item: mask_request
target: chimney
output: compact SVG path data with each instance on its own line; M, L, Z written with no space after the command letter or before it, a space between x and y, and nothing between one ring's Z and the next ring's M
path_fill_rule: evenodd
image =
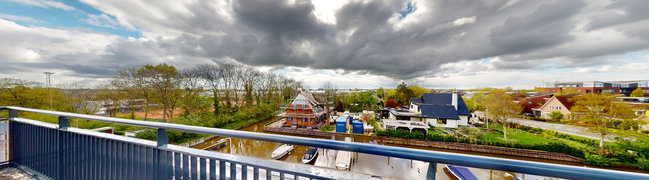
M458 107L458 96L457 92L453 92L452 95L452 104L455 108L457 111Z

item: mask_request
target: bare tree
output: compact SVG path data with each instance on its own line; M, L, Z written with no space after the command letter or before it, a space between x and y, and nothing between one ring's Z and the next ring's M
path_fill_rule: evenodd
M220 88L223 81L222 70L220 65L218 64L205 64L197 66L197 69L200 76L211 90L213 93L213 100L214 114L217 115L220 113L219 105L220 103L219 97L220 95Z
M201 71L197 68L193 68L191 69L185 70L180 73L181 78L180 83L180 87L183 91L182 100L181 98L182 103L182 107L184 111L184 114L188 115L197 111L201 109L200 94L203 90L201 83Z
M140 98L144 99L144 120L148 119L149 103L152 102L152 89L151 85L147 79L147 74L142 68L130 67L129 68L119 69L116 73L116 75L111 82L112 85L118 88L125 90L129 95L129 101L132 101L136 99ZM133 103L128 104L135 104L135 102L131 102ZM134 109L131 110L134 111Z

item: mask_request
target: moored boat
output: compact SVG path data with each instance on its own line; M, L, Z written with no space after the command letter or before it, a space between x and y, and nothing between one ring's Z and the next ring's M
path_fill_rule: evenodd
M446 174L450 179L459 180L477 180L477 179L473 173L467 168L462 166L449 165L445 165L447 166L443 168Z
M285 156L290 153L290 152L294 147L293 145L283 144L272 152L271 157L273 159L279 159Z
M302 161L304 164L308 164L314 161L315 159L318 155L318 148L313 147L309 147L305 152L304 157L303 155Z

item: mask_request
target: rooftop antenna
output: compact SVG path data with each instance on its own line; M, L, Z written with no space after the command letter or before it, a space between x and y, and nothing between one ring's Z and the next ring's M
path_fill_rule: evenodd
M51 87L51 75L55 73L52 72L44 72L44 73L46 76L46 85L45 83L46 88L48 88L49 104L49 108L52 108L52 104Z

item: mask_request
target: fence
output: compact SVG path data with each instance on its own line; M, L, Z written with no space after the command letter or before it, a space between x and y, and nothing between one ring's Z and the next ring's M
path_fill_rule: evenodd
M168 144L166 130L174 130L195 133L249 139L307 146L410 159L434 163L442 163L555 177L575 179L649 179L649 175L645 174L574 166L517 160L444 152L422 150L379 145L280 135L268 134L155 122L133 120L15 107L0 107L0 110L10 110L9 144L10 162L50 178L59 179L214 179L255 179L277 177L284 179L373 179L370 175L359 174L298 164L252 158L194 149ZM158 129L158 138L156 142L78 129L69 127L68 117L146 127ZM18 111L30 112L58 116L59 120L58 125L31 120L18 117Z

